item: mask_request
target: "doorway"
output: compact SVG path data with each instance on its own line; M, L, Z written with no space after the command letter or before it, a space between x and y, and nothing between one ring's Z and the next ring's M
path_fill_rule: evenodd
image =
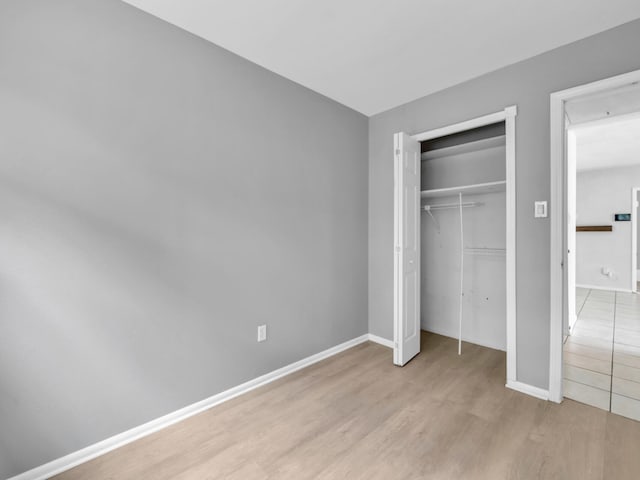
M395 177L394 196L394 363L402 367L420 352L420 336L421 320L420 316L421 284L420 234L421 228L421 214L422 209L421 201L425 194L421 189L421 143L503 122L505 143L504 182L486 182L443 189L439 192L432 189L428 195L456 196L462 219L463 195L482 192L497 188L503 188L506 200L505 276L506 280L506 322L507 386L534 396L543 396L531 387L518 383L516 376L516 261L515 186L515 118L518 111L514 105L501 111L456 124L413 135L399 133L394 135L394 173ZM462 257L464 248L462 242L459 249ZM438 206L450 208L449 204Z
M614 155L587 155L592 146L585 138L601 142L608 137L610 144L625 142L620 136L624 124L640 120L640 71L638 71L551 94L551 247L550 284L551 306L549 398L560 403L566 394L573 395L579 390L587 391L591 377L601 384L591 392L599 395L596 406L614 411L628 409L634 393L626 395L627 389L636 387L627 376L635 374L627 363L637 361L629 352L634 351L636 322L640 326L640 304L633 292L637 291L637 182L632 173L621 174L621 165L614 165ZM574 343L567 354L565 340ZM596 351L596 343L609 351ZM608 166L596 162L612 161Z

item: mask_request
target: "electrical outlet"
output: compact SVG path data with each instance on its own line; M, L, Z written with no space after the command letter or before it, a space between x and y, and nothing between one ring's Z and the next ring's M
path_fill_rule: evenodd
M266 324L264 325L259 325L258 328L257 341L260 342L266 341L267 337L267 328Z

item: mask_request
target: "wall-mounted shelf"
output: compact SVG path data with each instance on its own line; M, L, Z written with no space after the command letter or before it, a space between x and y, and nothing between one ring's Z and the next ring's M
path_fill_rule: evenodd
M458 195L460 193L465 195L501 192L506 191L506 181L495 181L497 182L492 182L461 186L437 189L425 190L421 192L421 197L422 199L452 196Z
M600 225L598 226L577 226L576 228L576 232L612 232L612 226L610 225Z

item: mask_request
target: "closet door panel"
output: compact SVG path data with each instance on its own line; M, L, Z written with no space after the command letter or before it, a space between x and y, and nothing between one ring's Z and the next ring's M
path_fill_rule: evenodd
M394 142L395 147L394 164L395 171L394 213L394 361L398 365L404 365L420 351L420 183L421 164L419 143L407 135L402 133L395 135Z

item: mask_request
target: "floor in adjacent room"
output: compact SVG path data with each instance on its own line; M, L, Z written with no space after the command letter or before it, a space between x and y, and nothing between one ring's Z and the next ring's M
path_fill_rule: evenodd
M564 343L564 396L627 417L640 420L640 295L612 291L577 288L576 301L577 320L570 335Z
M55 479L298 479L452 479L456 478L491 479L637 479L640 468L640 423L567 399L561 405L540 400L505 388L505 352L464 343L462 356L457 355L457 340L423 332L421 353L403 368L393 366L391 350L377 344L365 343L70 470Z

